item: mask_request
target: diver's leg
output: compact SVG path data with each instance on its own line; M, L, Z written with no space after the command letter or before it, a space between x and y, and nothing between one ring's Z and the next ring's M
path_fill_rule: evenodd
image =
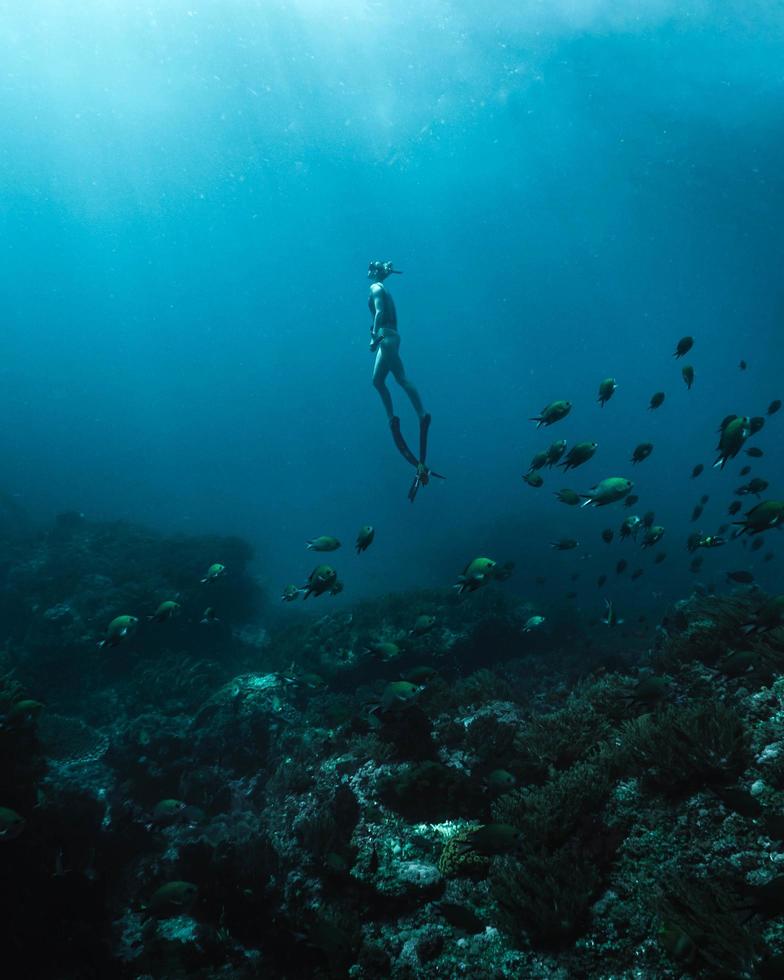
M375 361L372 380L373 385L379 393L389 421L393 420L394 414L393 405L391 395L386 384L386 379L389 373L390 369L389 359L382 340L378 348Z
M426 414L419 394L415 386L407 379L402 361L397 350L399 340L394 352L389 361L389 368L400 387L404 390L412 404L421 422Z
M400 420L394 414L391 396L385 382L391 368L390 363L390 353L395 349L393 344L389 344L389 337L381 340L377 353L373 375L373 384L379 393L385 408L395 444L401 454L413 466L417 467L417 460L407 445L400 429Z

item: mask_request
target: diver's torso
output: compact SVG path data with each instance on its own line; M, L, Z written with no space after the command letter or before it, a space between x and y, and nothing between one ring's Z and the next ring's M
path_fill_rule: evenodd
M376 308L374 294L380 298L381 310L380 320L378 326L397 330L397 325L396 312L394 302L391 296L382 285L376 283L381 287L374 291L372 290L369 299L369 308L372 316L375 317Z

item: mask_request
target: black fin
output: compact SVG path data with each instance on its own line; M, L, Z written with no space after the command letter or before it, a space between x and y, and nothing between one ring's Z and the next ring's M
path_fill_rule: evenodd
M394 415L390 420L390 426L395 444L401 454L412 466L417 467L418 462L405 441L400 429L400 418Z
M427 412L420 420L420 456L419 461L423 463L425 462L427 453L427 444L428 432L431 421L431 415Z

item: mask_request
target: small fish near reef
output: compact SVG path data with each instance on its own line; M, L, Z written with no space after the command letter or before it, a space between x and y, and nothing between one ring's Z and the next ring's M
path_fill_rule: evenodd
M0 806L0 842L8 842L14 840L20 836L24 830L26 825L25 819L18 812L6 807Z
M682 357L691 350L694 344L694 338L691 336L685 336L678 341L673 356L677 358Z
M484 557L478 557L469 562L459 577L457 583L454 587L460 596L465 592L472 592L494 580L494 570L497 564L494 560Z
M610 627L614 627L623 624L624 620L618 617L617 612L612 601L605 598L605 614L601 621L601 622Z
M213 583L226 574L226 570L225 565L218 563L213 563L208 569L206 575L201 580L202 584Z
M337 550L341 546L341 542L337 538L327 535L323 535L307 541L306 549L310 551L325 552L329 552Z
M160 603L155 613L147 617L148 621L161 623L171 619L179 615L181 611L181 604L173 600L167 600Z
M330 565L318 565L311 573L305 586L302 587L303 595L303 599L307 599L311 595L319 596L326 593L337 594L340 590L336 571Z
M633 487L632 481L621 477L611 477L603 480L592 487L588 493L580 495L585 499L581 506L585 507L590 505L597 506L605 506L621 500L629 494Z
M602 409L617 389L617 384L615 378L610 377L603 380L599 385L598 400Z
M570 449L565 458L559 465L566 471L582 465L591 459L594 455L598 447L598 443L585 441L577 444Z
M367 525L362 527L358 533L356 541L356 552L359 554L367 550L374 538L375 534L375 530L373 526Z
M130 615L121 615L112 620L107 628L105 638L98 642L99 649L116 646L135 633L139 621L137 617Z
M571 410L572 406L570 402L566 400L558 400L549 404L541 411L540 415L528 420L537 422L537 428L553 424L565 418Z

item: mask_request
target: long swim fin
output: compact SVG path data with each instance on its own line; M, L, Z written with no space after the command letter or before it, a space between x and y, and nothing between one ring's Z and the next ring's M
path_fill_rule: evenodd
M400 418L394 415L390 420L390 426L395 444L401 454L415 469L419 463L405 441L400 428Z
M428 431L432 420L431 416L428 412L420 420L420 443L419 462L424 464L426 460L427 452Z

